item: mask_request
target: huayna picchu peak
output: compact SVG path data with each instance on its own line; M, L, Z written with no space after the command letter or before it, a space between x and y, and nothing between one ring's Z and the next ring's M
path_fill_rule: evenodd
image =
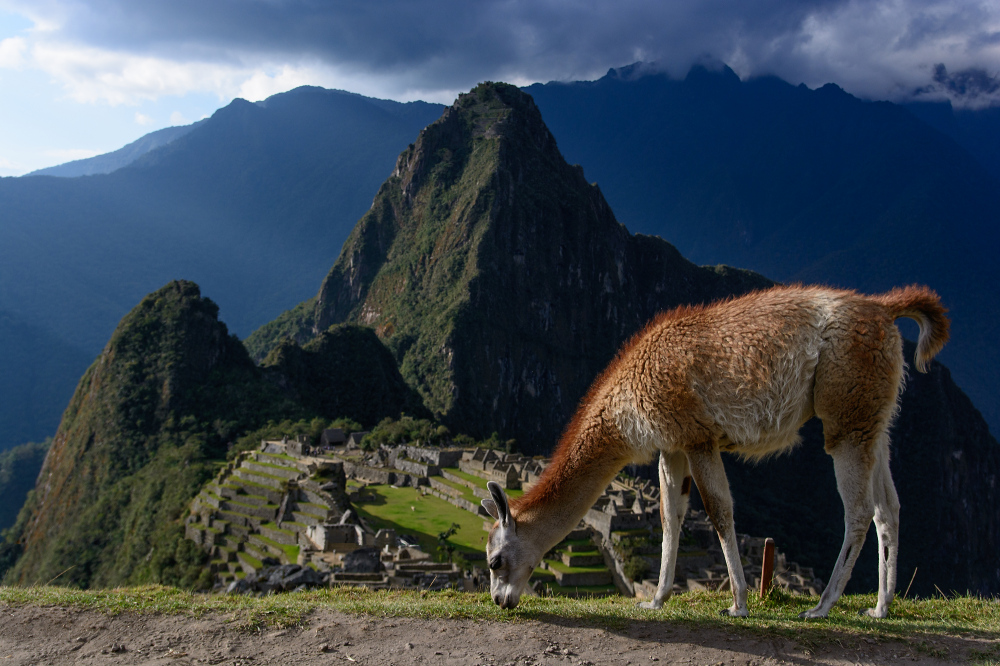
M454 430L482 437L496 431L515 438L526 451L546 451L591 381L622 342L658 310L684 303L707 301L771 284L767 279L750 272L724 268L700 268L683 259L672 246L658 238L633 236L617 221L596 185L587 183L581 167L566 164L531 97L508 84L484 83L462 96L403 153L366 214L352 232L316 296L252 335L247 342L254 356L261 358L286 335L303 343L336 322L355 322L372 326L395 355L404 378L422 395L425 405Z

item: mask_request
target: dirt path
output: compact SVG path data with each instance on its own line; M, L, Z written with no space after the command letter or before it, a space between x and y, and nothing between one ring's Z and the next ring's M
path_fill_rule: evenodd
M919 647L913 643L878 642L857 638L810 649L789 639L747 639L716 631L694 630L664 623L638 623L622 631L575 626L556 617L551 620L512 623L360 617L326 610L313 613L302 628L246 633L231 628L224 617L189 618L176 616L125 614L113 617L94 612L54 607L24 606L13 607L0 604L0 664L220 664L248 666L310 664L441 664L499 666L641 664L740 665L809 664L920 664L963 663L969 650L990 647L977 640L952 638Z

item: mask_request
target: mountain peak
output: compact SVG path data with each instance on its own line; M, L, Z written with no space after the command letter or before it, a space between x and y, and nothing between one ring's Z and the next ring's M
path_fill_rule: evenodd
M452 106L448 107L439 119L425 128L413 144L399 156L393 176L401 179L402 192L409 198L432 177L451 184L452 178L463 170L468 159L489 153L499 157L501 144L521 144L524 149L558 153L554 139L542 119L541 114L531 97L516 87L505 83L484 82L468 93L461 94Z
M294 414L295 408L260 374L239 342L217 318L219 308L192 282L174 281L146 297L122 320L99 357L81 378L43 465L33 499L24 507L28 517L17 540L24 544L24 554L6 578L13 582L47 581L65 569L64 584L85 586L115 584L142 578L150 542L174 529L185 499L185 489L200 484L214 473L210 461L224 457L229 436L281 414ZM80 548L86 550L85 560L79 560Z
M532 97L512 85L487 82L462 95L400 155L393 173L381 187L368 213L356 225L315 299L303 304L257 332L246 342L260 359L286 334L303 343L336 323L351 322L371 326L394 354L407 383L418 391L427 407L454 429L481 437L496 432L517 438L524 450L547 451L594 375L608 362L615 349L659 309L685 302L698 302L769 284L765 279L747 272L701 269L683 259L668 243L653 237L633 237L616 219L597 186L587 183L580 168L565 162Z

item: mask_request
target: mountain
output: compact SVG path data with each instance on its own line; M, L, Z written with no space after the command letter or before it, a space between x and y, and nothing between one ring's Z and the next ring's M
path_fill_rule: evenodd
M730 72L695 68L683 81L637 67L615 69L600 81L539 85L529 88L564 154L583 165L630 231L662 236L697 263L741 265L782 281L820 281L872 291L912 282L926 282L942 293L954 319L955 334L942 357L995 429L1000 421L996 373L981 372L980 367L997 367L998 312L981 304L995 302L1000 268L988 253L996 239L996 182L977 161L989 158L997 130L987 110L973 114L954 110L954 132L907 107L858 101L832 85L814 91L766 77L742 82ZM253 104L238 99L169 144L153 149L111 174L77 178L26 177L0 179L0 311L79 354L81 368L97 355L119 319L147 292L180 275L194 279L216 298L231 329L243 336L314 293L401 150L444 109L441 105L403 104L314 88L302 88ZM0 415L0 430L18 433L0 447L50 436L79 374L66 371L59 394ZM32 375L49 361L41 350L13 370L4 388L16 396L34 395L34 386L50 381Z
M598 182L620 220L634 232L661 235L696 263L724 263L755 270L782 282L826 283L873 293L916 282L932 285L951 312L954 334L941 357L995 430L1000 424L1000 374L981 370L1000 366L1000 310L990 305L1000 300L1000 266L992 252L1000 241L996 212L1000 207L1000 182L961 146L896 104L858 100L832 84L813 90L769 77L741 81L728 67L715 72L696 66L682 81L638 67L615 69L596 82L538 84L527 87L568 159L586 165L589 177ZM915 336L915 328L905 323L907 335Z
M48 452L32 497L23 507L16 539L24 553L4 579L11 583L46 582L65 570L59 582L77 586L106 586L158 578L148 564L174 552L182 529L178 521L187 502L214 473L213 461L225 458L227 443L234 434L296 410L260 373L238 340L217 320L218 307L201 296L196 284L175 281L143 299L120 323L101 355L83 375Z
M330 327L302 347L286 338L261 364L265 376L308 411L331 419L347 416L369 429L386 416L395 416L402 412L418 417L429 416L418 395L405 382L392 355L370 328L343 324Z
M517 439L523 451L547 452L596 373L609 361L619 345L658 310L682 303L704 302L772 284L760 275L725 267L701 268L683 259L671 245L658 238L632 235L617 221L597 187L586 182L582 169L565 163L532 98L507 84L484 84L462 96L399 157L391 176L381 187L370 210L358 222L316 296L253 334L246 343L258 359L285 337L304 342L334 323L351 322L372 326L394 354L408 383L420 393L425 405L455 431L486 438L494 431Z
M187 134L204 121L200 121L191 125L169 127L149 133L137 140L115 151L89 158L77 160L47 168L40 169L26 174L28 176L40 176L75 177L110 173L130 164L147 153Z
M333 322L349 321L370 324L398 358L404 378L419 391L427 405L454 430L513 437L526 453L549 453L580 398L621 344L655 312L681 304L702 302L773 284L761 275L725 267L696 267L660 238L631 234L616 220L597 186L586 183L580 168L566 164L530 96L504 84L484 84L463 96L400 155L393 173L382 186L371 210L360 220L315 298L301 304L247 338L252 355L260 358L276 345L307 341ZM926 376L910 372L893 433L893 467L902 505L901 578L920 568L912 591L932 595L935 587L994 595L1000 588L994 554L1000 545L1000 517L996 516L1000 450L984 419L937 361ZM824 451L820 423L814 420L804 430L804 443L790 454L752 465L727 458L739 530L774 537L789 558L812 565L826 579L842 542L842 511L831 462ZM868 591L876 586L872 546L854 572L853 589ZM913 359L913 344L906 343L907 359ZM655 476L655 469L631 471Z
M370 330L353 326L331 327L303 349L289 342L275 351L261 369L252 362L241 342L218 319L218 307L193 282L175 281L147 296L122 320L99 357L83 375L38 473L40 445L21 446L0 459L0 498L8 497L19 506L29 486L35 486L0 549L0 577L7 568L6 583L44 583L62 572L59 583L84 587L150 582L196 586L211 580L202 578L204 554L183 540L182 513L204 483L215 475L237 437L284 420L348 418L370 428L386 417L398 417L404 407L419 415L421 407L403 381L388 350ZM18 469L26 478L13 478Z
M38 327L27 324L6 312L0 311L0 376L3 380L0 384L0 452L26 442L41 441L53 434L58 426L60 417L72 394L73 387L94 357Z
M29 327L34 333L16 342L17 357L0 356L6 391L17 398L17 413L0 405L0 448L52 435L82 370L100 351L117 323L144 295L180 275L193 279L215 296L232 330L243 336L314 292L357 219L365 212L394 159L422 127L439 116L443 106L419 102L404 104L306 86L254 104L238 99L178 136L109 174L74 178L35 176L0 179L0 310L16 323L16 335ZM8 340L7 324L0 318L0 343ZM69 368L55 380L55 365Z

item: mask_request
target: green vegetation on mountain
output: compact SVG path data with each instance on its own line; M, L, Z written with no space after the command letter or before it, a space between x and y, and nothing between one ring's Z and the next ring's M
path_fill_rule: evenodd
M363 439L361 447L367 450L373 450L383 446L392 446L407 442L418 442L422 445L439 445L448 443L452 440L448 428L427 419L418 419L405 415L398 419L386 418L379 422Z
M268 419L302 411L261 375L240 344L217 319L218 306L203 297L194 283L174 282L143 299L119 325L102 354L85 373L59 427L34 493L21 512L24 518L6 538L23 546L23 554L7 575L7 582L44 582L58 576L61 583L79 586L106 586L132 582L190 583L186 570L201 562L198 551L181 543L179 519L187 502L214 473L214 461L224 458L228 441L235 435Z
M281 387L308 411L329 418L348 415L366 427L370 427L386 416L398 416L401 411L416 415L427 414L419 398L406 384L397 367L393 356L370 328L348 325L336 325L331 327L301 347L287 338L271 351L261 366L266 376Z
M40 475L36 466L30 480L39 479L0 551L0 567L9 568L5 581L20 584L44 582L59 576L60 583L83 587L149 582L195 587L209 584L202 551L183 539L182 515L188 503L234 451L257 446L262 437L294 436L300 431L317 437L324 427L367 428L406 409L421 415L423 408L402 379L391 355L370 329L348 325L332 327L302 348L287 340L272 353L262 367L255 366L241 343L218 319L218 307L191 282L173 282L142 300L121 322L99 358L84 375L62 421ZM9 460L0 461L0 493L3 489ZM30 453L25 449L8 457L16 462Z

